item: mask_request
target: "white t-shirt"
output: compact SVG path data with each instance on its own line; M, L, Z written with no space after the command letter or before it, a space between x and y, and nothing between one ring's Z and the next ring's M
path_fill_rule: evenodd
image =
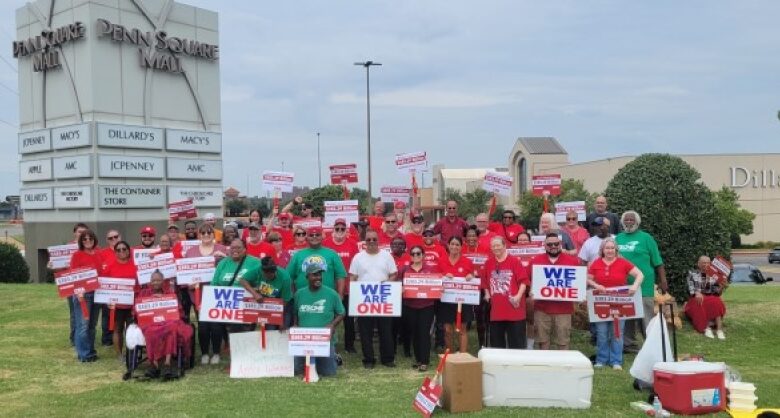
M599 257L599 253L601 244L604 239L594 235L585 241L582 246L578 255L578 257L588 265L590 265L595 259Z
M367 281L374 282L387 281L390 274L397 273L397 268L393 258L388 252L380 250L377 254L369 254L365 251L362 251L355 256L351 262L349 271L350 275L356 275L358 281Z

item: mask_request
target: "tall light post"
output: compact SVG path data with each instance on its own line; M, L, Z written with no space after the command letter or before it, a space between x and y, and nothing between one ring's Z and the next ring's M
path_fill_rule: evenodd
M320 133L318 132L316 133L317 137L317 153L318 165L318 169L319 187L322 187L321 164L320 143Z
M381 63L370 61L363 62L357 62L353 65L366 67L366 81L367 125L367 156L368 178L368 190L369 198L372 198L372 176L371 153L370 107L370 66L381 66Z

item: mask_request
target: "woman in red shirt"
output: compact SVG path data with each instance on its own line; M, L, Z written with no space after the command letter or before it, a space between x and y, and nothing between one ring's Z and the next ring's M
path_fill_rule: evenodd
M525 294L530 282L525 269L517 258L507 254L505 239L497 235L490 240L492 256L488 258L483 270L482 281L482 287L485 291L485 300L489 302L491 307L489 323L490 347L501 348L526 349L526 323Z
M114 246L115 257L113 262L109 264L104 273L104 277L117 278L130 278L136 280L135 289L136 294L139 289L137 282L137 269L130 257L130 245L125 241L120 241ZM122 358L125 330L132 317L132 305L111 305L108 307L115 310L115 323L113 335L113 342L117 355Z
M627 291L628 295L633 295L640 288L643 277L642 272L630 262L622 257L618 257L617 245L613 237L608 237L603 240L600 247L600 257L593 261L588 268L588 285L594 289L594 294L605 292L610 288L627 285L627 275L634 277L634 282ZM592 324L596 330L596 340L597 350L595 367L603 367L609 364L613 369L622 370L623 336L624 320L619 320L620 336L614 336L612 320L602 322L596 322Z
M451 278L456 277L471 280L475 277L474 274L475 268L470 259L462 255L462 238L454 236L449 239L448 246L449 255L439 261L439 268L446 277ZM457 304L447 303L439 303L439 308L437 312L437 319L444 327L444 333L445 345L452 353L454 350L453 344L454 326L456 321L457 309ZM459 351L465 354L468 350L468 335L467 331L464 327L471 322L473 315L473 305L461 306L462 316L459 343Z
M260 226L263 226L262 215L258 209L254 209L250 211L249 218L249 225L256 224ZM246 242L249 237L249 228L244 228L242 231L241 239ZM262 240L262 236L259 238Z
M74 343L78 359L82 362L91 362L97 360L97 353L94 346L96 321L101 309L100 305L94 304L94 291L71 296L70 301L73 308L75 322ZM103 261L102 252L98 247L98 240L96 234L91 230L87 229L78 237L78 244L79 250L73 254L70 263L70 269L85 268L94 268L100 276L103 272ZM81 308L82 299L85 303L89 316L85 318Z
M482 278L482 271L485 263L489 257L490 249L480 244L479 239L479 232L476 226L472 225L466 232L464 245L462 249L463 255L471 260L475 268L474 277ZM488 304L484 299L480 298L480 305L474 307L479 346L484 347L488 345L485 337L488 320Z
M427 371L430 360L430 331L434 316L434 309L435 301L431 299L415 299L403 298L402 320L404 324L404 330L411 333L412 346L414 350L415 361L412 367L420 371ZM398 277L402 281L405 276L411 273L439 273L440 271L437 266L424 263L424 249L420 246L413 246L410 252L412 263L399 270Z

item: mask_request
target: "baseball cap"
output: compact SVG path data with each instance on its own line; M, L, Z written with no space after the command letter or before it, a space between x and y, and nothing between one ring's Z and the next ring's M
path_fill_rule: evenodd
M140 234L144 235L142 234L156 235L156 231L154 227L150 226L145 226L141 228L140 233Z
M167 229L168 230L174 229L178 231L179 229L178 225L172 224L168 226Z
M208 221L211 220L215 220L216 218L215 214L213 213L208 213L204 215L204 220Z
M272 257L268 256L267 256L261 259L261 269L264 271L274 271L277 267Z
M324 270L319 264L312 263L314 264L307 265L306 272L307 275L325 271Z
M291 219L291 215L290 214L285 212L278 215L278 218L281 219Z
M429 229L424 230L422 234L424 236L434 236L435 234L434 230L429 228Z
M397 201L395 202L394 203L394 209L405 209L407 204L401 201Z
M602 224L610 225L610 222L608 218L604 217L595 217L591 223L591 225L601 226Z
M342 218L337 218L334 223L334 226L340 224L347 225L346 219Z
M317 233L321 234L322 232L322 227L320 226L311 226L307 228L306 229L307 234L313 234Z
M257 229L257 230L261 229L259 224L256 222L251 222L248 227L250 229Z

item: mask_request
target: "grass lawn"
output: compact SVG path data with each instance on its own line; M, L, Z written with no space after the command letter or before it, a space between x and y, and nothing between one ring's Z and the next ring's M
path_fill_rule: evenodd
M159 382L121 381L123 366L115 360L112 349L99 347L99 362L83 364L76 362L74 350L68 344L67 306L57 297L54 285L0 285L0 416L180 416L285 415L416 416L410 405L424 375L410 369L410 359L398 357L396 370L379 367L369 372L362 368L359 355L347 355L345 368L340 368L338 376L307 387L297 379L234 380L228 377L223 366L197 366L182 380L164 383ZM780 330L780 286L731 286L725 297L728 310L725 341L711 340L694 333L688 325L679 334L679 353L700 353L711 361L723 361L738 371L745 381L756 383L760 407L780 406L780 358L777 354ZM592 405L589 410L489 408L475 415L561 417L574 416L615 417L640 415L628 407L631 401L644 399L646 394L633 391L628 370L633 357L628 355L623 372L606 369L595 370ZM574 347L589 355L594 352L586 341L586 332L575 331ZM438 410L437 415L448 414Z

